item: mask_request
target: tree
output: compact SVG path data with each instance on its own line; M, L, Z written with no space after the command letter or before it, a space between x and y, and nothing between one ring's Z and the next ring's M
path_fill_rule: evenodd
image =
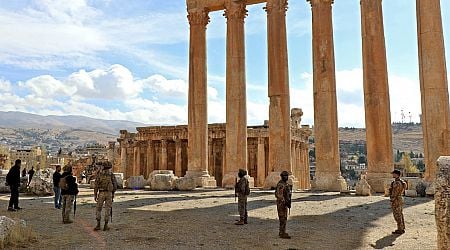
M358 164L364 164L362 163L367 164L367 161L365 156L364 155L360 155L358 158Z
M419 158L424 158L422 153L420 153L419 156Z
M412 150L409 154L409 155L411 159L415 158L415 155L413 151Z
M425 165L423 161L424 160L419 160L417 163L417 169L421 172L423 172L421 173L425 172Z
M417 167L415 166L411 160L410 155L406 154L404 154L402 160L404 164L405 168L405 172L408 173L419 173L419 171Z

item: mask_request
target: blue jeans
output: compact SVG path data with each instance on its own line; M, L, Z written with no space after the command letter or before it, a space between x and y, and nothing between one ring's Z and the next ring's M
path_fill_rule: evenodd
M61 208L62 197L61 194L61 188L57 187L53 187L54 193L55 193L54 202L55 208Z

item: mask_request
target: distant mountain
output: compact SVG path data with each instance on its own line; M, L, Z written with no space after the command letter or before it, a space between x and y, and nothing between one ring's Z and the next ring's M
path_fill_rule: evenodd
M117 120L106 120L98 119L82 116L76 116L72 115L64 116L58 116L54 115L44 116L28 113L11 111L5 112L0 111L0 127L6 128L39 129L79 129L89 131L93 131L115 135L119 135L119 130L124 129L134 131L136 127L140 127L145 126L145 124L136 122Z

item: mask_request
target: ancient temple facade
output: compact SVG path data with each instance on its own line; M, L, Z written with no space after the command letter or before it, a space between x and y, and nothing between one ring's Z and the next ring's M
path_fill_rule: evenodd
M176 176L181 177L185 176L188 169L188 125L179 125L177 126L160 126L138 127L136 133L132 133L125 130L120 130L120 138L117 139L120 145L120 164L116 164L114 171L124 173L125 178L132 176L143 175L146 179L153 170L172 170ZM273 169L269 162L269 128L267 124L259 126L247 126L247 166L248 174L253 178L255 187L263 187L266 178ZM291 129L291 154L292 168L296 178L296 186L300 189L310 189L309 159L309 138L311 131L308 125L300 126L293 114ZM223 186L222 180L225 174L226 158L226 124L208 124L208 173L215 178L218 186ZM238 168L246 169L244 165Z

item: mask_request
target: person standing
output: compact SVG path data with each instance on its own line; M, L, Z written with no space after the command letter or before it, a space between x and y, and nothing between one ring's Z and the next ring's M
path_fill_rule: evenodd
M68 165L64 166L64 171L61 177L59 185L61 188L62 202L63 206L62 207L62 213L63 223L66 224L73 223L73 222L70 218L70 214L75 197L78 193L78 186L76 182L76 178L72 175L72 167Z
M393 231L392 234L401 234L405 233L405 227L403 213L402 214L403 206L403 198L402 196L405 190L407 185L405 181L401 179L400 178L401 172L398 170L394 170L392 173L394 180L391 184L389 191L391 206L394 218L397 224L397 230Z
M12 166L8 173L6 177L6 181L10 188L11 195L10 198L8 207L8 211L14 211L22 209L18 206L19 200L20 175L21 161L22 160L18 159L15 162L14 166Z
M27 186L29 186L34 175L35 171L34 172L34 168L32 165L32 167L28 172L28 182Z
M26 177L27 173L26 168L23 168L21 175L21 177Z
M104 225L103 230L105 231L109 230L108 224L111 214L110 215L113 200L115 191L117 190L117 183L114 175L112 171L111 172L112 165L109 161L101 163L102 168L97 174L95 181L94 195L94 199L97 203L96 208L96 216L97 224L94 229L95 231L100 230L101 216L102 208L104 203L105 208L104 215Z
M275 195L277 199L277 208L279 220L279 237L284 239L288 239L292 238L286 233L286 226L288 214L288 211L291 207L291 188L287 182L288 182L289 173L287 171L283 171L280 175L281 179L278 183L276 188Z
M62 198L61 193L61 189L59 186L60 181L61 177L61 166L59 165L57 165L54 173L53 174L53 188L55 196L54 199L54 204L56 209L61 209L61 204Z
M238 209L240 217L239 221L234 224L236 225L241 225L248 224L247 200L247 198L250 193L249 182L247 178L246 177L247 173L244 169L239 169L238 175L239 179L235 186L235 192L238 196Z

